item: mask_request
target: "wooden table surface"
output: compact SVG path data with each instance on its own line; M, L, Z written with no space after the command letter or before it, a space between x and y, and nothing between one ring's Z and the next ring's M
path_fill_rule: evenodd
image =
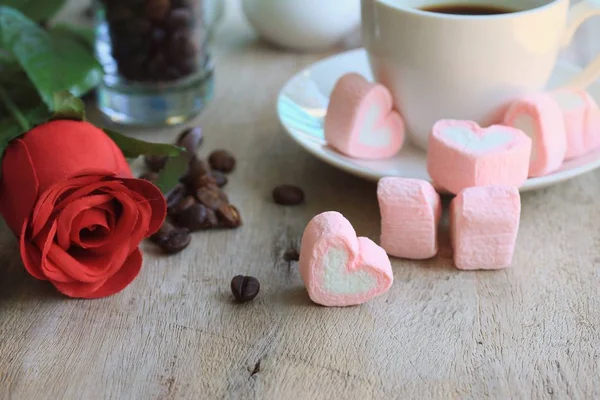
M201 156L216 148L227 148L237 155L238 167L225 191L240 209L246 225L237 230L196 233L188 250L170 257L160 255L151 243L144 243L145 261L141 274L123 293L101 300L69 300L58 295L50 285L28 276L20 260L17 243L4 225L0 231L0 399L228 399L547 398L600 398L600 205L600 170L550 188L523 195L521 227L512 269L495 272L461 272L453 268L448 252L423 262L393 260L395 282L388 293L364 305L340 309L317 307L309 301L295 264L282 261L284 250L298 246L304 227L313 216L328 209L342 212L361 234L377 240L380 226L375 184L345 174L308 155L283 134L274 110L277 91L291 75L326 55L300 55L271 48L256 39L232 2L214 40L217 68L215 99L197 121L207 133ZM595 18L578 33L575 46L565 55L581 64L600 51L600 22ZM240 305L233 303L228 284L235 274L249 274L261 279L261 294L251 303ZM298 184L307 195L306 205L286 209L270 201L271 188L280 183ZM175 130L137 133L150 140L172 140ZM77 17L85 3L73 1L63 18Z

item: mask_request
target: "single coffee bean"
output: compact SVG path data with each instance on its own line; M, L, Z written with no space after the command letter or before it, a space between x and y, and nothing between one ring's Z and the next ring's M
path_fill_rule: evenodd
M182 75L183 76L188 75L193 73L198 69L196 57L191 56L193 57L188 57L180 60L177 64L177 66Z
M171 214L170 210L180 202L185 196L186 190L183 184L177 184L166 196L166 201L169 212L167 213Z
M260 289L260 285L259 281L255 278L250 276L246 276L238 275L233 278L231 282L231 290L236 300L241 303L247 302L253 300L258 294Z
M207 229L212 227L212 223L209 219L208 213L208 209L203 205L195 202L192 206L179 213L174 216L174 220L177 225L187 228L192 232Z
M208 224L210 228L215 228L219 226L219 221L215 211L212 210L207 208L207 226Z
M156 21L164 19L168 12L170 7L170 0L146 0L146 7L145 11L148 19Z
M168 64L166 60L162 54L158 53L148 62L147 67L148 73L153 79L157 81L161 81L165 80L166 70L168 68Z
M196 192L196 196L197 200L213 211L217 211L221 205L229 203L227 197L216 185L210 185L199 188Z
M193 17L191 12L184 8L173 8L166 18L165 25L169 28L173 30L190 27L193 21Z
M193 127L185 130L181 132L176 142L176 145L185 148L188 154L191 156L195 155L197 149L203 141L203 136L201 127Z
M158 245L162 250L164 252L168 254L173 254L181 251L189 245L191 241L191 236L188 229L174 226L167 221L165 221L159 231L153 235L150 239Z
M169 42L168 53L169 60L172 62L176 62L181 59L194 56L196 55L196 47L191 38L193 32L185 27L174 32Z
M151 36L152 42L154 46L159 47L163 45L166 39L166 33L164 29L160 27L155 27L152 29Z
M204 160L200 159L194 156L190 161L188 169L188 174L192 180L197 176L202 175L208 174L210 171L210 167L208 163Z
M211 167L215 170L227 173L231 172L235 167L236 161L232 154L225 150L218 150L211 153L209 157L209 163Z
M272 193L273 200L278 204L287 206L300 204L304 202L304 192L298 187L291 185L280 185L275 188Z
M220 221L222 226L228 228L236 228L242 225L241 215L240 214L236 207L230 204L222 204L217 211L217 215Z
M141 18L133 18L128 20L126 26L126 30L128 34L137 38L142 37L147 34L151 31L152 25L148 20ZM128 36L127 39L131 40ZM124 35L123 39L126 38Z
M299 261L299 257L300 257L299 253L296 249L290 248L284 253L283 257L284 261L289 262L295 261Z
M196 177L193 182L193 186L194 190L197 190L203 187L209 186L211 185L216 186L217 182L215 178L213 177L211 172L211 174L200 175Z
M150 171L143 174L138 178L140 179L147 180L151 182L155 182L158 178L158 173Z
M190 196L185 196L187 197L182 198L178 203L169 209L169 215L174 216L176 216L196 204L196 201L194 197Z
M146 165L150 170L154 172L158 172L164 168L167 162L168 158L167 156L148 155L143 158L145 159L144 160Z
M228 183L228 179L226 175L220 171L214 170L210 173L215 182L218 187L223 187Z

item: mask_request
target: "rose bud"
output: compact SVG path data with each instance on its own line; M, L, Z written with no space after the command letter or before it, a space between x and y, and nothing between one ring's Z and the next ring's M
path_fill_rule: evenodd
M10 228L19 239L20 251L25 268L34 278L50 281L59 291L68 296L82 298L97 298L112 295L124 289L139 273L142 263L142 256L138 246L142 239L156 232L161 226L166 214L165 200L158 188L146 180L134 179L128 164L119 148L103 131L86 122L59 120L37 126L20 138L13 140L7 148L2 161L2 179L0 185L0 210Z

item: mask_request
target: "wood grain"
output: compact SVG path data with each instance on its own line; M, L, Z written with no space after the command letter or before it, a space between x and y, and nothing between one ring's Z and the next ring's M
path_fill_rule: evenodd
M323 399L472 398L523 399L600 398L600 231L597 223L600 219L600 172L594 172L554 187L524 195L521 227L513 269L497 272L461 272L454 269L447 250L426 262L392 261L396 281L388 293L361 307L330 309L313 305L307 297L295 264L282 261L286 248L298 246L305 224L316 214L330 209L342 212L362 235L378 240L379 216L374 184L348 175L309 156L284 135L274 112L277 91L291 75L326 55L303 55L276 50L257 40L243 21L237 5L229 1L228 16L216 35L217 82L215 99L198 120L207 136L200 154L225 147L237 155L238 166L226 190L243 215L245 225L237 230L195 234L190 249L176 256L161 256L150 243L144 243L145 265L138 279L123 292L110 298L91 301L69 300L57 295L51 286L27 276L20 261L17 242L3 225L0 234L0 399ZM566 56L581 63L600 51L600 22L589 21ZM261 279L261 293L252 303L234 305L228 284L235 274L249 274ZM294 208L279 207L270 200L271 189L282 182L304 187L308 203ZM152 140L172 141L177 130L136 132ZM73 1L63 18L78 16L84 2Z

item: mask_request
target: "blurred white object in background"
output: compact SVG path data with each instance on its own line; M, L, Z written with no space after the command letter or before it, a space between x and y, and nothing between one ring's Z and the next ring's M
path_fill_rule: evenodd
M242 0L244 13L252 26L263 39L276 45L294 50L305 51L321 51L332 47L342 42L360 26L360 0Z

